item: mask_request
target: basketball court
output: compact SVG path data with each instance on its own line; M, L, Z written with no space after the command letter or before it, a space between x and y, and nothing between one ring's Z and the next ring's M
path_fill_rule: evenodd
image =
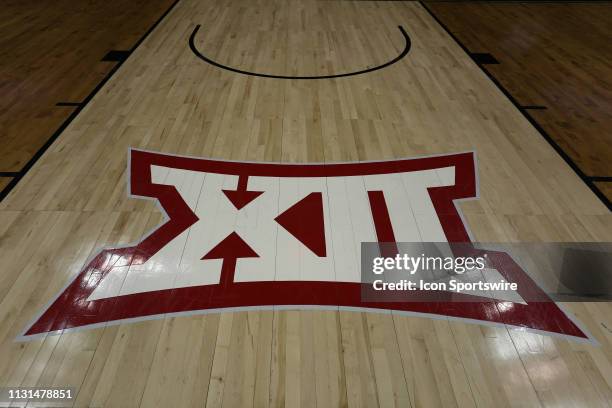
M528 301L542 290L521 264L502 252L486 252L497 274L520 285L512 300L478 295L455 301L372 302L362 298L362 242L536 243L612 242L612 216L604 185L609 177L589 177L588 170L610 171L604 137L595 166L576 165L561 143L557 145L436 17L425 3L405 1L215 1L178 0L159 16L133 47L111 50L105 57L117 63L32 159L20 159L23 148L13 149L26 171L6 171L0 214L0 387L70 389L74 397L64 402L13 402L13 406L140 407L160 406L255 407L454 407L548 406L603 407L612 404L612 303Z

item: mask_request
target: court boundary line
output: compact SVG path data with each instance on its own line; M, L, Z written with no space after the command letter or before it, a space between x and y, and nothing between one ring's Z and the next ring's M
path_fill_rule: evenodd
M195 37L201 26L200 24L197 24L191 34L188 41L189 47L193 54L198 58L213 66L239 74L260 77L278 79L312 80L315 79L332 79L353 76L368 73L382 69L392 65L404 58L409 52L411 48L411 41L409 35L401 25L398 27L405 40L405 47L399 55L392 59L380 65L356 71L345 73L328 75L312 76L293 76L258 73L239 69L228 66L215 61L207 57L195 47Z
M472 59L470 51L429 8L424 1L420 0L417 2L428 14L446 33L467 55L470 59L489 79L504 95L522 115L538 132L583 182L595 195L608 210L612 212L612 203L607 197L594 183L593 178L586 175L574 162L571 158L556 142L536 120L529 114L528 109L524 109L518 102L492 74L483 65L478 63Z
M79 106L83 104L82 102L57 102L55 105L55 106L60 107L74 107Z
M48 150L64 131L112 77L127 60L132 56L134 52L154 30L170 13L181 0L175 0L151 26L144 33L129 50L129 55L124 59L115 63L115 64L107 74L79 104L75 105L75 109L32 156L26 163L20 171L13 173L12 179L0 193L0 204L33 167L44 154Z
M526 110L547 110L547 107L542 105L523 105L519 107L521 108L519 109Z

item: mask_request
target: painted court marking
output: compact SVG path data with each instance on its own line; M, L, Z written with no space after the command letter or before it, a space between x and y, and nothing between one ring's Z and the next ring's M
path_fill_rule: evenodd
M377 66L352 72L328 75L308 76L291 76L252 72L238 69L220 63L211 59L198 50L195 44L195 38L201 26L199 24L195 26L189 39L189 45L190 49L195 56L209 64L225 70L240 74L261 77L279 79L307 80L318 79L328 79L352 76L368 73L382 69L392 65L404 58L409 53L411 46L411 41L409 35L402 26L397 26L404 39L405 43L404 49L395 58Z
M553 301L528 303L465 293L445 297L435 302L417 301L424 293L410 292L405 302L365 302L361 300L360 265L360 242L470 242L469 234L453 200L477 197L474 153L462 153L402 160L337 164L281 164L234 162L187 157L136 150L130 150L130 192L133 196L158 200L168 220L134 246L105 249L95 256L74 279L25 331L25 339L45 333L169 315L250 308L303 308L354 309L423 314L514 326L583 340L590 338ZM546 296L511 257L503 252L484 251L492 267L507 281L518 283L518 297L524 299L542 299Z

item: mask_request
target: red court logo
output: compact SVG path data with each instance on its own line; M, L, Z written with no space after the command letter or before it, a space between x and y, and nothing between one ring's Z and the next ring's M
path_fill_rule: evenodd
M276 307L294 308L319 307L335 310L385 310L400 313L433 315L524 327L528 329L586 339L587 335L553 302L515 302L460 293L463 302L365 302L361 300L360 242L471 242L454 200L476 197L477 191L473 153L466 153L402 160L338 164L271 164L220 161L130 150L130 191L133 196L157 200L167 217L163 224L133 246L104 249L95 256L23 334L28 336L157 316ZM488 259L505 280L518 283L518 294L524 299L543 298L543 292L507 254L488 251Z

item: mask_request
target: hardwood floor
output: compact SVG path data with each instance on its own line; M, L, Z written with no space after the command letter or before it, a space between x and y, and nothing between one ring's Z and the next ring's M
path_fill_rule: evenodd
M598 346L531 332L512 325L481 325L452 319L343 311L257 310L186 316L165 315L155 319L104 325L16 342L17 337L101 248L122 246L139 240L165 219L156 203L128 196L128 149L134 148L207 158L291 163L383 160L474 151L478 161L479 198L456 204L476 241L490 242L612 241L612 215L532 126L427 12L416 2L235 1L181 0L73 121L0 206L0 386L74 387L77 407L191 406L416 407L607 406L612 399L612 303L573 303L564 305L599 342ZM397 26L404 25L413 43L409 55L397 63L370 74L330 80L281 80L237 74L203 62L189 50L188 39L197 23L203 28L194 45L213 59L240 69L281 74L327 74L373 66L394 58L405 45ZM90 88L76 86L75 99Z
M612 182L596 182L597 187L608 197L608 199L612 200Z
M612 138L610 131L612 124L612 65L609 60L612 53L612 2L578 2L574 3L528 2L427 2L427 6L470 51L490 53L499 61L500 65L487 65L486 69L510 92L521 105L545 106L546 110L530 110L529 113L567 154L587 177L612 175ZM610 199L609 187L596 183L602 190Z
M5 187L6 187L11 180L11 178L7 177L0 177L0 191Z
M24 166L70 114L74 107L57 107L56 102L80 102L89 94L113 67L116 63L100 61L111 49L128 50L173 2L169 0L140 1L97 1L77 2L66 0L53 1L11 0L4 3L0 11L0 58L2 62L0 88L0 172L19 172Z

